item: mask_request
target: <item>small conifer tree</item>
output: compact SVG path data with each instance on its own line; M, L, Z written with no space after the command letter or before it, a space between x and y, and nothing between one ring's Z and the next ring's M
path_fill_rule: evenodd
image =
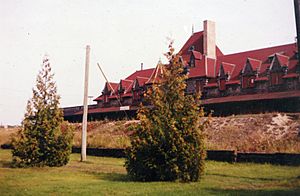
M186 182L199 180L204 171L204 160L205 156L203 132L205 124L200 122L200 118L204 116L204 112L199 106L199 101L200 95L186 95L186 81L187 77L183 62L178 54L174 54L174 50L171 43L169 47L169 51L166 56L170 64L162 66L163 72L160 81L154 84L147 92L145 96L148 102L152 107L141 107L137 114L140 121L136 131L131 137L131 146L127 150L127 156L125 164L128 174L132 179L140 181L173 181L178 180Z
M18 167L47 166L61 166L67 164L71 151L71 146L73 138L73 133L72 128L63 122L63 115L62 111L59 107L59 103L60 97L57 93L56 85L53 79L54 74L52 74L50 64L48 58L44 57L42 70L39 73L36 80L36 87L33 91L33 97L28 101L25 115L22 123L22 127L17 134L12 140L12 144L13 148L12 152L13 160L13 166Z

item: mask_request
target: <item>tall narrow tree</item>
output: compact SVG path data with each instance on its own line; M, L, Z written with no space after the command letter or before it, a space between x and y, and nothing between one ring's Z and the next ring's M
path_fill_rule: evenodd
M13 158L13 164L20 167L35 166L60 166L64 165L68 162L71 151L71 146L73 134L69 126L63 126L63 116L62 111L59 107L59 103L60 97L57 93L57 88L53 78L54 74L51 72L51 68L48 57L44 57L42 69L39 73L36 80L36 88L33 89L33 97L28 102L26 111L22 125L22 129L19 130L18 134L14 137L12 142L13 148L12 152Z
M204 160L205 154L204 147L203 134L204 124L200 122L200 118L204 115L199 106L199 95L194 96L185 94L187 77L184 65L179 55L175 54L171 43L166 56L170 64L161 66L163 70L161 79L150 88L147 93L145 98L152 107L142 107L137 114L140 120L140 124L131 138L131 146L127 152L127 157L125 165L128 172L129 176L136 180L147 181L173 181L178 179L182 181L197 181L200 177L204 170Z

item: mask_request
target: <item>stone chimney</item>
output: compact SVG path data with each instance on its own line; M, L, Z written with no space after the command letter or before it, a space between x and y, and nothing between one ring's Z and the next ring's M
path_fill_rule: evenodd
M215 26L215 22L207 20L205 20L203 24L204 26L204 32L203 47L204 55L207 57L216 59L216 39Z

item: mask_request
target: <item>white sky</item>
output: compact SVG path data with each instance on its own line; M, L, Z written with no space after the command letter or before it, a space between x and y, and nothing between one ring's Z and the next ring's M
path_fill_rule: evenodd
M20 124L23 117L27 100L31 97L37 74L41 67L42 59L45 54L49 54L51 64L54 71L62 107L68 106L81 105L83 101L83 83L86 44L91 44L91 56L89 90L89 95L96 97L101 94L105 82L95 63L100 62L109 80L117 82L136 70L140 69L140 63L144 62L144 68L153 68L161 57L164 61L163 53L167 50L166 36L175 39L175 47L178 51L191 34L192 24L196 32L202 30L202 21L208 19L216 22L217 44L225 54L294 42L296 34L293 0L178 0L169 1L157 0L144 1L138 0L90 0L86 1L78 0L35 0L0 0L0 124Z

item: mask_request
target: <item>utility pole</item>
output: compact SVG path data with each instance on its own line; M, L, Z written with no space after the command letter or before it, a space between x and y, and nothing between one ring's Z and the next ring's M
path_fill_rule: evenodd
M86 161L86 152L87 134L87 125L88 107L87 103L88 101L88 85L89 71L90 53L90 47L88 44L86 47L86 53L85 70L84 89L84 97L83 104L84 106L82 124L82 134L81 155L81 162Z

